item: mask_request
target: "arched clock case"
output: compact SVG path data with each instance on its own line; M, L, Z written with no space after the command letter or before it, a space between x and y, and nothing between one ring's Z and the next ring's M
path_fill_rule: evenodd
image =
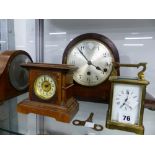
M119 54L117 49L113 42L109 39L103 35L95 33L87 33L76 37L68 44L64 51L62 63L65 64L69 64L74 65L79 68L74 72L73 76L74 82L74 95L77 99L87 101L91 101L102 102L109 101L111 84L110 83L108 79L110 75L114 75L118 76L119 74L119 68L115 69L112 62L119 62Z
M25 63L32 62L32 60L29 54L26 52L22 50L12 50L8 51L5 51L1 53L0 54L0 102L4 101L11 98L15 97L24 93L27 92L28 88L28 74L27 70L22 68L20 65L21 63Z

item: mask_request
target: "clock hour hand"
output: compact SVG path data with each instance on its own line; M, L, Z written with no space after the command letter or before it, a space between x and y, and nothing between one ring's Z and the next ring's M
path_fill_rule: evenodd
M104 73L102 69L98 66L95 66L95 65L91 63L92 67L93 66L98 70L102 71Z
M119 107L122 108L126 103L125 102Z
M126 106L127 99L128 101L128 95L124 102L120 107L121 109L125 104Z

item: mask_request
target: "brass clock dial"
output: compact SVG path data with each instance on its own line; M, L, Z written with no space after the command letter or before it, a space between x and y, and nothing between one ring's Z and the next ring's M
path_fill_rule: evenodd
M73 78L77 83L86 86L95 86L100 84L106 80L109 76L112 70L112 62L114 59L109 48L103 43L99 41L91 39L86 39L84 40L83 40L74 45L72 49L69 52L67 59L67 64L71 64L77 66L78 68L79 69L74 72Z
M54 79L50 76L48 75L43 75L39 76L35 81L34 86L34 91L37 96L42 99L46 100L51 99L54 95L56 91L56 87Z

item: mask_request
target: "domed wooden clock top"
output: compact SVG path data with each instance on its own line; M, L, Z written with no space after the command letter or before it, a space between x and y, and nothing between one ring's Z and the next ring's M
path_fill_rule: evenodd
M18 104L17 108L18 112L25 113L25 114L32 113L43 115L55 118L56 120L64 122L70 122L70 121L79 109L79 106L77 102L73 96L73 91L72 89L74 84L73 83L73 71L77 69L76 67L72 65L58 64L52 64L30 63L28 64L23 64L22 67L27 68L29 71L29 99L25 100Z
M104 36L100 34L92 33L88 33L79 36L75 38L69 43L64 52L63 59L62 63L67 64L71 64L77 66L78 68L74 73L73 77L75 85L74 88L74 95L78 98L83 100L94 101L102 101L102 102L108 99L109 98L110 90L110 83L108 79L110 75L114 73L112 72L113 66L112 62L119 62L119 57L117 49L111 40ZM115 76L119 74L119 70L115 70Z
M28 71L20 66L21 63L25 63L32 62L32 60L30 56L27 52L20 50L16 50L12 51L5 51L1 53L0 54L0 101L3 101L19 95L25 93L28 89Z

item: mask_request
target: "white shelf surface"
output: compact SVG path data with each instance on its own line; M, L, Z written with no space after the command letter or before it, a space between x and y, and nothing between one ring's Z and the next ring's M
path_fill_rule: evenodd
M135 135L135 133L118 130L112 129L107 129L105 126L106 121L106 117L108 106L107 104L99 103L87 102L79 101L79 110L78 112L73 119L73 120L77 119L82 120L86 120L92 111L94 113L93 120L94 123L103 125L104 129L101 131L96 131L90 128L82 126L76 126L71 123L65 123L59 122L52 118L48 117L44 117L44 133L47 134L54 134L58 135L62 134L73 135ZM154 121L155 115L155 111L150 111L152 110L145 109L144 112L144 119L145 135L154 135L155 133L155 125Z

